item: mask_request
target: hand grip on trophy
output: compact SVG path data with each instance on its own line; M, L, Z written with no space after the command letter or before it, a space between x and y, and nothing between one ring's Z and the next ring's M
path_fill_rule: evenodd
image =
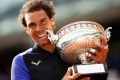
M91 53L91 57L94 61L95 60L96 63L105 63L107 57L108 49L108 45L106 41L107 40L103 38L100 40L102 40L100 45L98 45L94 48L95 50L94 55L92 50L90 53Z
M110 36L110 31L108 30L113 28L109 27L108 27L105 31L105 33L101 34L97 34L94 38L93 36L93 40L95 43L96 47L90 48L89 52L87 54L89 54L89 56L87 55L88 63L105 63L108 51L108 43L107 42L109 41L111 34Z
M110 38L110 34L111 36L109 29L111 29L111 27L109 27L105 30L101 25L95 22L91 21L79 21L77 22L71 23L63 27L59 30L58 30L56 34L53 34L53 32L46 30L46 31L48 34L48 39L54 44L56 44L57 48L59 48L60 55L63 60L71 64L79 64L79 63L83 64L87 64L88 62L88 64L92 62L94 63L94 59L96 63L97 62L104 62L104 60L101 61L97 59L95 57L102 59L102 57L100 57L106 53L108 48L107 43ZM95 49L95 53L88 51L92 48ZM105 55L104 57L106 57Z
M105 64L107 56L108 50L108 46L107 42L109 41L111 35L109 29L111 29L111 27L109 27L105 30L103 26L98 23L91 21L77 21L79 22L74 22L67 25L63 27L59 30L58 29L57 33L54 35L51 33L49 33L53 35L52 36L48 36L51 42L52 39L54 43L55 38L55 35L58 37L57 41L55 41L55 43L58 49L61 59L62 59L66 62L70 64L72 64L73 73L81 73L83 76L84 78L84 75L89 75L93 80L97 77L91 76L95 74L95 75L99 74L99 76L102 76L101 78L104 78L106 80L106 76L107 76L106 71L107 69ZM104 74L105 76L103 77L103 75L101 74ZM96 80L99 80L99 77L98 79ZM104 79L100 79L101 80L102 80Z

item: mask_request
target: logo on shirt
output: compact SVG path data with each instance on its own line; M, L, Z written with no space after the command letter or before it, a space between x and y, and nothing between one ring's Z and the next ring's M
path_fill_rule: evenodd
M38 66L42 61L38 60L39 61L34 62L36 61L31 61L31 64L36 65L34 66Z

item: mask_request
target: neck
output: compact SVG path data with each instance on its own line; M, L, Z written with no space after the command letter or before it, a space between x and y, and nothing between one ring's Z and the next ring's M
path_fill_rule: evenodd
M55 45L50 43L49 44L43 45L40 47L49 52L53 52L55 48Z

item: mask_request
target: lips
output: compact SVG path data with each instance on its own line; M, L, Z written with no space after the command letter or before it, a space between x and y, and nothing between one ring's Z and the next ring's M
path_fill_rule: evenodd
M37 38L42 38L46 37L46 33L42 33L44 34L37 35Z

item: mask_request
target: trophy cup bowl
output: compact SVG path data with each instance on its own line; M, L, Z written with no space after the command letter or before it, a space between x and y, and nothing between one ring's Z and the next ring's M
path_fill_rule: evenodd
M57 47L59 52L60 52L60 55L63 60L70 64L86 64L94 62L95 61L91 61L89 60L90 54L89 56L88 50L91 48L95 48L96 46L96 44L101 44L101 40L99 39L103 38L107 40L108 41L110 37L110 31L107 31L112 28L110 27L108 27L105 31L103 27L103 26L95 22L91 21L81 21L77 22L74 22L67 25L63 27L59 30L57 32L55 36L52 32L48 31L47 31L49 35L48 36L49 40L54 44L56 44Z
M88 52L90 48L94 48L98 45L96 44L101 44L101 38L103 38L108 41L109 41L110 35L110 31L108 30L112 28L110 27L109 27L105 30L102 25L101 25L98 23L91 21L77 21L79 22L74 22L67 25L58 30L56 34L54 36L54 33L50 31L47 30L48 35L48 39L54 44L56 45L62 59L66 62L70 64L75 65L73 67L75 74L76 72L76 68L78 73L79 72L77 68L80 67L82 67L84 65L84 67L88 65L90 65L86 68L90 68L90 66L94 68L94 67L98 66L94 60L91 60L90 55L90 53ZM102 64L100 65L99 63L100 66L99 67L102 65L102 68L107 67ZM83 71L83 74L90 74L88 73L87 73ZM93 72L92 74L96 72L98 71ZM93 65L94 63L95 65L95 66ZM82 72L81 70L80 73ZM80 66L81 64L82 66ZM93 70L92 68L91 70ZM79 65L76 65L77 64Z

